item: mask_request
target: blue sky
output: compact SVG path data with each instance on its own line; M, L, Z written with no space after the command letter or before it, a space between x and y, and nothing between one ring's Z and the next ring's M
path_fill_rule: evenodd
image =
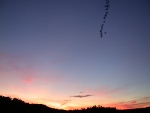
M100 31L105 13L105 0L23 0L1 0L0 11L0 24L1 22L0 31L0 91L2 95L5 95L18 97L30 102L42 103L49 105L47 106L65 109L71 109L95 105L112 106L116 106L120 109L149 106L150 100L149 79L150 81L150 38L149 40L150 32L150 16L148 15L150 10L150 2L147 0L118 0L114 1L110 0L110 5L103 31L107 33L100 39ZM77 98L80 94L84 98ZM126 102L126 104L121 104L121 102ZM25 96L25 92L29 92Z

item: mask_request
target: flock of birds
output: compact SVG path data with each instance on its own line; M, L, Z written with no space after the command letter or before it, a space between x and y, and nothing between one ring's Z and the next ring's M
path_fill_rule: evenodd
M103 32L104 22L105 24L108 13L108 10L110 5L109 4L109 0L105 0L105 12L106 10L105 14L103 18L103 22L101 26L100 33L100 37L102 38L103 37L103 33L107 34L105 33L107 32Z

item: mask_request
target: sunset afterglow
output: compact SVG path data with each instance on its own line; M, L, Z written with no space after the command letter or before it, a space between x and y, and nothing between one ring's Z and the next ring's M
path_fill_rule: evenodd
M118 109L127 109L140 108L150 106L150 43L150 22L149 9L150 2L147 0L136 0L136 4L134 0L110 0L110 6L103 31L104 32L103 37L100 37L100 27L103 21L103 17L105 14L105 0L22 0L2 0L0 8L1 22L0 29L0 95L19 98L26 102L44 104L50 107L54 108L70 110L71 109L79 109L98 105L106 107L115 107Z

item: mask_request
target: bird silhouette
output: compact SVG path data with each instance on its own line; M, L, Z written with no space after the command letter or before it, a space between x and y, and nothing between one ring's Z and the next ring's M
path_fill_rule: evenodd
M109 7L109 4L106 4L105 7Z
M105 18L107 16L107 12L104 16Z
M107 8L104 10L108 10L108 6Z
M105 19L106 19L108 15L108 11L110 6L109 4L109 0L105 0L105 5L104 6L106 11L103 17L103 24L101 24L100 35L101 39L103 36L103 34L107 34L107 32L103 32L104 24L106 22Z

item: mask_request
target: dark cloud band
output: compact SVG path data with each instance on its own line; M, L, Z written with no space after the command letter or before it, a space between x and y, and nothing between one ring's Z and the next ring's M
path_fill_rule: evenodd
M83 98L88 97L93 95L73 95L75 96L70 96L70 97Z

